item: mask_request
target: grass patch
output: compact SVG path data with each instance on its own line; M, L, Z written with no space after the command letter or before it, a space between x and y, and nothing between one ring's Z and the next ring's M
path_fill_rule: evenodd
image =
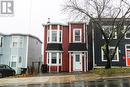
M99 68L91 70L91 72L97 74L102 75L106 75L119 74L126 73L130 73L130 68L116 68L106 69L102 68Z

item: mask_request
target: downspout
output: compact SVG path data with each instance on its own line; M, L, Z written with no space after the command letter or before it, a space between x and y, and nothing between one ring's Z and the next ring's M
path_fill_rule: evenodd
M27 69L28 58L28 54L29 42L29 36L27 36L27 40L26 49L26 67Z
M93 69L95 66L95 51L94 44L95 46L94 41L94 30L93 26L94 26L92 22L92 41L93 53Z

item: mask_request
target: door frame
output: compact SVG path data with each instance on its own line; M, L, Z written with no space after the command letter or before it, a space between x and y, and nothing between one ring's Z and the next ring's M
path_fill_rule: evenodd
M128 63L127 58L128 60L127 55L127 50L130 50L130 48L127 48L127 46L130 46L130 44L126 44L125 46L125 50L126 62L126 66L129 66L130 66L130 65L128 65Z
M74 53L73 56L73 71L83 71L82 60L82 53ZM79 55L80 57L80 70L76 70L75 67L76 60L75 62L76 55Z

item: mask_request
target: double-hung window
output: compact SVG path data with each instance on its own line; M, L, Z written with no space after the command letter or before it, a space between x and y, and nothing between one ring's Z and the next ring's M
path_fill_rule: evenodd
M57 53L52 53L51 62L52 64L56 64L57 62Z
M12 36L12 46L13 48L17 48L18 46L18 36Z
M12 47L15 48L19 48L17 47L22 48L23 46L23 37L21 36L12 36Z
M48 43L61 43L62 41L62 30L57 31L59 30L48 30L47 37L48 41L47 39Z
M56 30L54 31L53 29L52 33L52 37L50 38L52 38L52 42L56 42L57 40L57 31Z
M102 26L104 32L107 38L110 38L111 33L113 38L113 39L117 39L117 32L115 30L117 29L113 29L113 26ZM102 38L104 39L103 35Z
M51 52L47 53L47 64L50 65L61 65L62 63L62 53L56 52Z
M125 34L125 39L130 39L130 28L129 26L127 30L126 30L127 32ZM125 30L126 28L126 26L124 26Z
M11 56L11 67L16 67L17 65L17 56Z
M112 57L112 61L119 61L119 54L118 49L117 47L116 52L113 58ZM106 56L105 58L105 54L102 47L101 50L102 61L107 61ZM115 47L109 47L110 54L111 58L114 51Z
M81 42L81 29L74 29L73 34L73 42Z

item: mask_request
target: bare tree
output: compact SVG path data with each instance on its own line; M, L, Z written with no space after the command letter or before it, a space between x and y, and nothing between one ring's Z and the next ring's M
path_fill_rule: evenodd
M129 0L68 0L65 4L63 10L71 15L76 17L77 18L81 18L81 20L91 21L101 33L104 38L105 42L103 46L102 45L104 53L107 60L107 63L105 67L106 69L111 68L111 62L113 57L115 56L117 48L118 47L120 42L124 36L127 31L129 31L130 25L130 23L127 21L130 21L129 16L130 18L130 4ZM111 19L111 25L110 23L111 28L109 28L109 30L104 29L103 24L104 21L103 18L107 18ZM117 39L115 43L115 48L113 52L111 53L109 49L110 44L113 40L116 35L117 37ZM117 34L114 33L117 32Z

